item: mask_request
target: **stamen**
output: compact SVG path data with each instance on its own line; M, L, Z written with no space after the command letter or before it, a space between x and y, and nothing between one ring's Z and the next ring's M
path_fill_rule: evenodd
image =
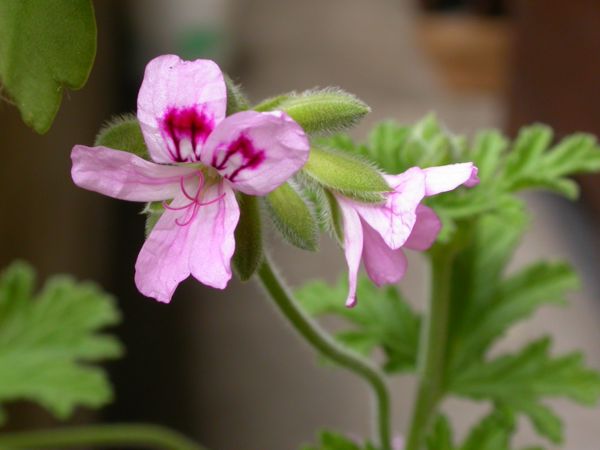
M186 226L190 224L192 220L196 217L199 207L198 203L197 205L196 203L193 208L192 214L190 214L190 217L182 223L179 220L179 218L175 220L175 223L180 226Z
M212 204L217 202L221 200L225 197L225 192L217 197L207 202L196 204L199 206L204 206Z
M197 191L195 196L193 197L187 192L185 187L184 182L185 177L181 177L180 180L180 187L183 193L186 197L187 198L193 202L197 201L197 200L204 185L205 180L202 172L198 171L197 174L199 178L199 183Z
M198 171L194 176L198 176L198 187L195 195L193 196L189 194L185 187L185 179L190 177L180 177L180 187L183 194L190 202L187 204L179 206L171 206L164 200L162 204L165 209L173 211L178 211L187 210L183 217L176 218L175 223L179 226L188 226L196 216L201 206L205 206L213 204L220 201L225 197L225 193L218 196L213 199L206 202L200 202L201 194L205 184L205 178L202 172ZM191 206L193 208L190 214L188 214Z
M187 204L179 207L175 207L168 205L166 201L162 201L162 206L166 209L170 210L175 211L181 210L189 208L192 204L195 204L192 202Z

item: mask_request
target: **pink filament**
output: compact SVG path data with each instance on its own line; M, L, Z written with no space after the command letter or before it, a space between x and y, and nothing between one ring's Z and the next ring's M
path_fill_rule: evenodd
M196 216L200 207L212 204L217 202L224 198L225 194L224 193L209 201L205 202L200 202L201 193L205 183L205 179L202 172L197 172L199 181L197 190L195 195L191 196L186 190L184 182L186 177L181 177L180 182L180 187L183 194L190 202L188 204L176 207L168 205L165 200L162 204L165 209L174 211L187 210L183 217L185 218L188 214L189 208L192 207L192 212L187 219L182 222L179 218L175 220L176 224L180 226L188 226Z

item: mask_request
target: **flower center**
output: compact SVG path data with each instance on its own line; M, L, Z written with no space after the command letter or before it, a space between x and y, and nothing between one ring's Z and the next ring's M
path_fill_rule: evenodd
M198 183L196 191L194 195L189 193L185 185L186 179L189 179L189 176L180 178L180 187L182 194L190 201L187 204L179 206L172 206L163 201L163 208L173 211L184 211L181 217L176 219L175 223L180 226L188 226L194 219L196 217L201 206L209 205L217 202L224 198L225 194L224 193L206 202L201 202L202 192L205 185L205 179L204 175L200 170L193 176L198 178Z
M250 139L242 133L238 138L229 145L225 151L217 152L213 154L212 166L216 168L224 178L234 182L240 173L247 169L253 169L259 166L265 159L265 152L255 147Z
M214 128L214 120L206 114L200 109L194 106L186 108L169 108L161 122L161 131L169 153L174 162L190 162L199 161L201 146L206 140Z

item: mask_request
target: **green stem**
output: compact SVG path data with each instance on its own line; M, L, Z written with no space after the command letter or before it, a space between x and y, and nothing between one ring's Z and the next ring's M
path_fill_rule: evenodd
M258 274L263 286L280 311L303 338L320 353L341 366L346 368L366 380L373 389L376 403L376 418L379 443L382 450L391 450L390 414L390 402L388 390L383 375L374 365L357 354L341 346L320 328L318 324L307 315L297 304L289 290L270 264L269 259L265 256L264 260L258 270Z
M428 430L443 395L443 390L448 322L449 318L450 286L452 271L452 263L454 255L453 249L446 247L438 247L432 251L432 289L428 314L425 316L419 348L418 390L413 409L412 417L408 435L406 450L419 450L423 447Z
M104 425L61 428L49 430L4 433L0 435L0 448L13 450L20 449L42 449L46 450L85 446L103 447L110 446L118 447L129 446L144 448L171 450L206 450L205 448L191 441L179 433L160 426L139 424L118 424L114 425Z

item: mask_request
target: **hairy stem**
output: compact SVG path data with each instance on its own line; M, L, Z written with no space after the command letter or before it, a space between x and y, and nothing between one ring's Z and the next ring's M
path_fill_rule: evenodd
M376 419L378 439L382 450L391 450L390 413L390 402L388 390L382 373L369 361L340 345L321 329L318 324L305 313L297 304L289 290L270 264L269 260L266 255L258 271L258 275L263 286L280 311L300 335L315 349L329 359L353 372L367 381L373 389L376 406Z
M412 417L409 429L406 450L419 450L423 448L426 436L443 394L443 388L445 368L447 331L448 327L450 294L450 286L452 270L452 262L454 253L450 247L438 247L432 251L432 289L428 313L424 318L422 334L419 346L418 387L417 396L413 408Z
M49 430L4 433L0 435L0 448L8 450L19 449L66 449L72 447L90 446L106 448L108 446L118 448L125 446L144 448L150 448L158 450L206 450L206 448L196 444L179 433L160 426L141 424L116 424L114 425L104 425L60 428Z

